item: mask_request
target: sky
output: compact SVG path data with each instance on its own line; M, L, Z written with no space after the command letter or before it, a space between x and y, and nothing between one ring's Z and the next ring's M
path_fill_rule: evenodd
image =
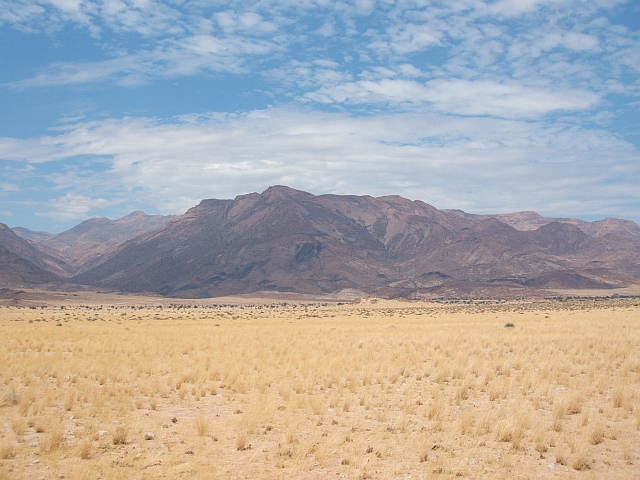
M91 217L119 218L137 209L152 214L180 214L206 198L230 198L281 184L316 194L396 195L473 213L502 213L532 210L547 216L594 220L610 216L640 221L640 2L619 0L251 0L235 1L199 0L0 0L0 223L57 233Z

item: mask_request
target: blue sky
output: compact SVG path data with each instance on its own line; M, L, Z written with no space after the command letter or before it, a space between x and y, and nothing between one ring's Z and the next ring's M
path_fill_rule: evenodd
M444 208L458 208L478 214L533 210L548 216L570 216L591 220L611 216L640 220L640 3L620 0L447 0L273 1L37 0L0 0L0 223L57 233L91 216L118 218L138 208L150 213L180 214L204 198L230 198L280 183L315 193L400 195Z

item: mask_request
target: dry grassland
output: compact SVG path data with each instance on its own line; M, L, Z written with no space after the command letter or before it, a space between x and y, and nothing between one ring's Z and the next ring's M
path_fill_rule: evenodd
M640 478L640 309L637 299L523 304L449 305L380 302L363 302L355 305L235 306L203 308L79 306L34 308L0 307L0 479L289 478L622 478Z

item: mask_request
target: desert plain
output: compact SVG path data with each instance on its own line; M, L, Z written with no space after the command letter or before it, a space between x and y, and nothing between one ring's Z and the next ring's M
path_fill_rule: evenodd
M606 298L523 301L438 303L393 301L371 298L347 302L303 300L231 299L176 301L158 298L64 295L39 303L36 295L17 304L0 306L0 479L171 479L175 478L214 479L383 479L640 478L640 299Z

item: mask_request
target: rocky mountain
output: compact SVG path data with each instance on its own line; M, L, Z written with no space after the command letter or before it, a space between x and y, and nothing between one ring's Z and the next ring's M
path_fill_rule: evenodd
M324 195L318 196L277 185L260 194L242 195L233 200L205 200L159 230L143 234L125 242L112 254L103 256L101 262L72 278L72 282L137 292L149 291L176 297L204 297L272 290L318 294L350 289L386 296L430 296L449 295L501 296L508 292L521 292L542 288L611 288L640 282L640 228L633 222L612 219L590 222L568 219L546 219L530 212L505 215L471 215L455 210L439 210L421 201L413 201L396 196L381 197Z
M57 276L38 267L32 263L7 249L7 248L0 244L0 288L15 287L33 287L54 282L59 282L62 280Z
M48 254L40 249L33 243L17 235L14 231L4 224L0 223L0 246L4 247L7 251L25 260L39 269L50 272L58 276L66 276L70 267L61 259L55 255Z
M22 228L15 228L14 232L35 243L34 247L43 254L57 259L65 265L63 275L67 276L76 275L98 264L116 250L120 244L140 234L159 230L171 220L174 216L148 215L141 211L137 211L117 220L111 220L107 218L94 218L84 221L76 226L59 234L52 234L44 232L35 232Z
M12 231L22 238L37 243L41 242L47 239L55 236L56 235L48 232L38 231L33 231L29 229L22 227L13 227Z

